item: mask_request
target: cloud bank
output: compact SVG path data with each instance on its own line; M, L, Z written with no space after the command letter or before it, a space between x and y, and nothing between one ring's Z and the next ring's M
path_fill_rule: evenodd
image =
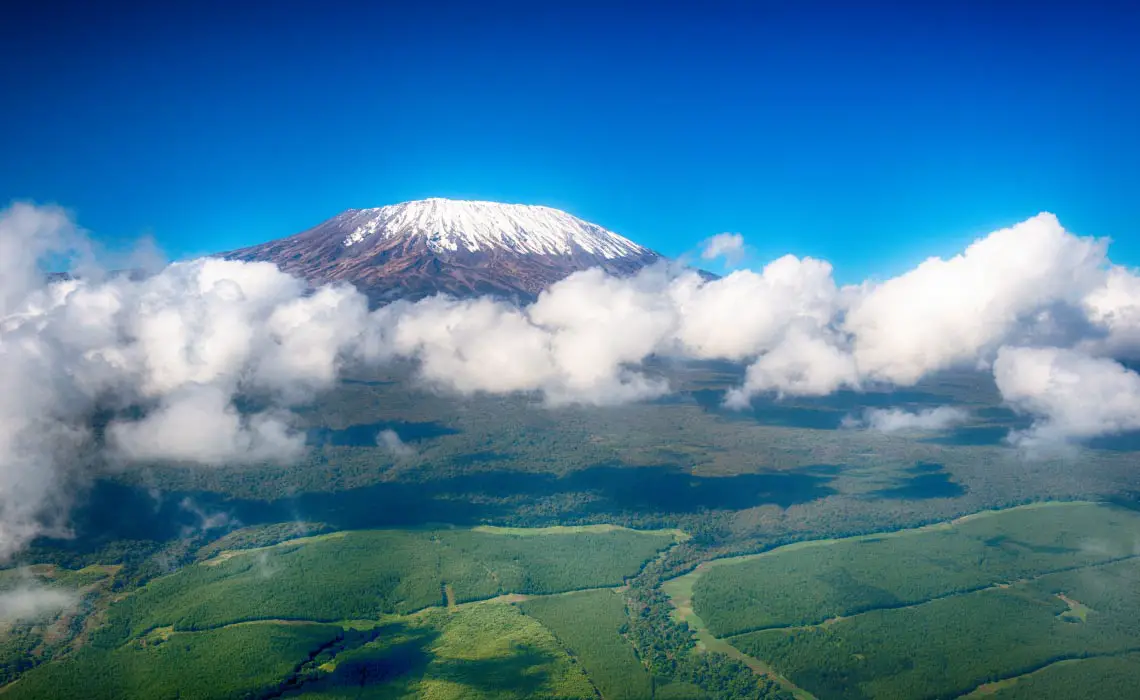
M107 278L91 267L83 232L59 209L17 205L0 214L0 460L0 558L7 557L44 532L64 533L70 488L96 463L130 464L175 461L208 465L289 461L304 449L291 409L332 386L345 367L411 360L425 383L459 394L532 392L548 404L615 404L660 396L671 389L643 366L652 357L746 362L745 380L727 395L728 405L745 406L755 394L825 395L841 388L911 385L933 372L961 366L991 370L1006 402L1036 420L1018 441L1080 440L1139 428L1140 376L1117 361L1140 351L1140 281L1134 271L1110 264L1105 240L1074 236L1048 213L990 234L950 259L932 258L895 279L840 287L826 261L787 255L756 271L742 269L710 282L691 270L661 264L622 279L595 270L579 272L550 287L526 308L490 299L432 298L369 309L364 296L346 285L309 289L270 264L204 259L172 264L145 279ZM881 430L940 429L961 416L937 409L916 414L894 411L864 415L868 427ZM65 258L89 267L82 278L48 283L39 267Z

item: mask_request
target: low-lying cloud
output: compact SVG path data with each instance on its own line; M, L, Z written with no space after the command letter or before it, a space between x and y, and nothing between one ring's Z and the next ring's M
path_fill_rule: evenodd
M387 450L389 453L398 458L407 458L415 455L416 451L413 447L405 443L393 429L386 429L379 432L377 436L377 445Z
M1140 429L1140 376L1112 359L1090 356L1077 351L1055 348L1030 348L1009 347L1000 349L994 365L994 377L1003 397L1013 408L1036 418L1030 429L1010 435L1013 442L1030 446L1123 433Z
M911 432L922 433L943 431L969 421L969 411L949 405L912 411L899 408L883 409L868 409L859 416L847 416L842 423L844 427L856 429L866 429L890 434Z
M13 588L0 591L0 626L16 622L34 621L63 611L76 605L79 599L73 592L48 586L31 580L22 582Z
M177 461L211 465L290 461L304 449L292 409L332 386L345 367L411 360L425 384L460 394L530 392L548 404L607 405L656 397L671 391L666 381L644 369L652 356L747 363L745 378L726 398L729 405L746 406L756 394L825 395L840 389L912 385L933 372L962 366L992 370L1004 400L1036 421L1015 440L1036 442L1080 440L1139 428L1140 376L1115 361L1140 352L1140 281L1134 271L1110 264L1106 241L1071 235L1048 213L983 237L949 260L934 258L891 280L840 287L826 261L785 255L757 271L744 269L711 281L685 268L661 264L622 279L591 269L556 283L525 308L490 299L432 298L369 309L365 297L346 284L312 289L269 264L206 259L171 264L145 279L107 278L92 267L84 233L59 209L17 205L0 214L0 454L0 560L43 533L65 534L71 488L96 463L132 464ZM868 428L886 431L943 429L961 416L935 411L872 413L862 416ZM48 284L39 266L62 259L77 261L89 271L78 278ZM379 441L396 455L403 448L380 435ZM731 242L718 244L720 254L741 247Z

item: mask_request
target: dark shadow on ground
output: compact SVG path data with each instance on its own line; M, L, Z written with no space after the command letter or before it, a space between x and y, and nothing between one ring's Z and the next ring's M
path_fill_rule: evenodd
M771 503L784 507L824 498L837 492L830 485L836 465L815 465L801 470L720 477L695 476L673 465L639 467L605 464L559 476L497 469L429 481L390 481L338 492L311 492L270 501L226 498L211 492L172 492L151 496L144 488L107 481L97 482L73 517L77 540L51 540L51 546L82 552L94 551L111 542L125 540L170 541L201 525L202 517L181 504L188 498L200 512L227 515L229 522L246 526L272 523L306 521L324 523L334 529L416 526L445 523L464 525L485 523L547 525L577 519L588 521L643 522L651 517L663 521L706 510L738 510ZM530 508L525 521L518 521L518 512Z
M872 492L872 496L892 500L923 500L937 498L951 498L963 495L966 491L964 487L951 479L951 475L945 471L942 465L930 463L919 463L905 470L910 476L899 481L897 485Z
M412 442L444 436L458 434L460 431L436 421L411 422L399 421L386 421L367 424L361 424L338 430L327 428L317 428L309 430L307 436L307 443L311 446L333 445L338 446L368 446L373 447L377 445L377 435L384 430L393 430L404 442Z
M461 685L478 690L480 694L489 693L497 695L506 691L515 697L530 698L545 697L543 691L550 684L550 674L547 667L559 658L551 652L528 645L522 644L514 647L509 655L495 658L483 659L450 659L440 663L442 677L456 679Z
M373 387L395 385L397 382L390 380L370 380L345 378L340 380L342 384L353 385L371 386Z
M1140 491L1128 490L1130 491L1123 491L1107 498L1107 502L1119 507L1138 512L1140 512Z
M994 446L1004 444L1008 435L1013 431L1025 430L1032 425L1032 417L1021 415L1003 406L990 406L974 410L973 417L985 422L981 424L960 425L948 430L945 434L923 440L923 442L948 446Z
M1011 426L1000 426L987 425L983 426L961 426L953 429L947 434L921 440L922 442L947 446L993 446L1002 444L1011 431Z
M909 474L918 475L933 473L941 473L945 471L944 466L938 463L918 462L913 466L905 469L904 471Z
M411 627L403 623L393 623L374 630L376 641L370 644L342 652L337 657L337 663L334 671L315 680L300 683L297 687L306 693L343 691L347 689L361 689L376 685L413 681L423 676L425 670L432 659L431 647L440 636L439 630L429 627Z
M1113 451L1129 452L1136 451L1140 451L1140 431L1133 431L1116 435L1099 437L1088 441L1086 444L1089 448Z
M704 411L717 414L731 420L750 420L763 425L798 428L832 430L840 428L844 417L871 408L882 408L909 405L942 405L950 403L950 399L943 395L920 391L870 392L839 391L829 396L816 398L806 397L779 399L772 397L755 397L747 408L741 411L724 407L725 390L711 389L700 389L690 392L690 396Z

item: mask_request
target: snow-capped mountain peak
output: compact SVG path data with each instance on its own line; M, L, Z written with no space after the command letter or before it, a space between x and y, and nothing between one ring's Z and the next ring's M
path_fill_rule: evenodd
M398 298L419 298L441 292L458 296L489 295L519 300L534 299L547 286L579 270L598 267L613 275L630 274L661 259L657 253L603 228L556 209L540 206L427 198L378 208L349 210L299 234L223 254L230 259L272 261L285 271L317 284L347 280L366 292L378 304Z
M559 210L543 206L431 198L375 208L347 211L337 218L350 229L342 244L352 246L375 236L392 239L422 237L430 249L436 252L486 252L496 250L508 250L519 254L566 255L581 253L608 259L643 255L651 251L621 236Z

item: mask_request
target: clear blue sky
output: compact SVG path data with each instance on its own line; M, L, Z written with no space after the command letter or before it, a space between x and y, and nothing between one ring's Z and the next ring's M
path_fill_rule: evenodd
M531 1L516 3L278 2L233 9L216 2L23 3L36 8L5 8L0 27L0 203L19 198L63 204L112 247L149 231L173 257L232 248L297 232L343 210L432 196L488 199L558 206L674 256L719 231L742 232L762 259L786 252L826 257L845 281L896 272L928 254L951 253L975 235L1050 209L1075 233L1112 236L1117 261L1140 264L1140 15L1126 3L973 2L817 3L801 0L743 3L632 3Z

